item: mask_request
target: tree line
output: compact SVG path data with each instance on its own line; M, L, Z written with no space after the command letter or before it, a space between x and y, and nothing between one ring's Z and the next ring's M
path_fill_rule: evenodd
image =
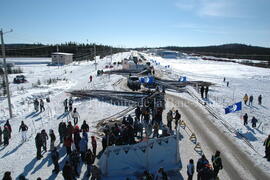
M74 60L77 61L89 59L94 59L94 45L96 49L96 55L101 57L101 58L111 54L112 53L114 53L123 52L127 50L122 48L117 48L105 45L95 44L88 44L72 42L66 42L68 43L46 45L42 44L7 44L6 47L6 56L9 57L51 57L52 52L57 52L57 48L59 52L73 53L74 55Z

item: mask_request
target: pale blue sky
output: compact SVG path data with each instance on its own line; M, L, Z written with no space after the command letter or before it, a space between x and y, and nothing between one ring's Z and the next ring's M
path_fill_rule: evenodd
M4 40L8 43L32 43L37 42L46 43L58 43L70 41L81 42L93 42L117 46L132 47L145 47L174 45L181 46L193 46L214 45L228 43L241 43L261 46L270 47L270 0L1 0L0 4L1 8L0 15L0 28L7 30L12 28L15 31L6 35Z

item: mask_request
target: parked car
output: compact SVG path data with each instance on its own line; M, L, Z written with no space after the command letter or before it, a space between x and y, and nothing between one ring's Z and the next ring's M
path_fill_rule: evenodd
M13 79L13 83L18 84L27 82L27 80L26 80L24 75L18 75Z

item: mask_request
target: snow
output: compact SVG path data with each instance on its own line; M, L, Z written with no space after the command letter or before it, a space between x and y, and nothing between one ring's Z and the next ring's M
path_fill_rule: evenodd
M57 137L58 135L58 122L70 120L70 115L66 116L62 113L64 112L63 103L64 99L69 97L68 91L82 89L103 89L110 90L114 89L112 84L118 81L123 76L113 75L107 76L107 75L96 77L96 72L94 63L85 61L79 63L75 62L69 65L59 67L49 66L41 62L48 62L51 60L47 58L10 58L7 62L20 62L20 67L23 71L23 75L25 75L28 82L23 84L12 84L13 78L17 75L9 75L10 87L12 92L11 97L14 117L10 121L13 130L11 135L10 144L6 147L0 146L0 177L3 177L4 171L11 171L13 178L17 177L23 173L27 178L32 179L39 177L51 179L63 179L60 172L57 177L51 173L53 167L49 153L45 153L42 160L36 162L36 151L34 138L37 132L45 128L48 134L49 129L53 129ZM90 132L89 136L95 135L95 126L97 121L112 115L127 108L123 106L117 106L104 102L99 101L95 99L87 99L83 100L75 99L74 105L80 114L79 125L85 120L90 125ZM33 113L33 100L36 98L42 98L44 99L50 96L51 102L45 104L46 111L41 113ZM7 99L1 97L0 102L0 126L2 127L9 117ZM27 133L28 141L21 144L21 135L18 131L22 119L29 128ZM97 69L102 69L110 62L107 57L98 61ZM121 53L113 55L113 59L119 61L124 58L128 57L131 53ZM63 147L60 152L60 166L63 167L65 159L64 155ZM47 84L48 79L60 79L55 83ZM92 83L88 83L90 74L93 78ZM82 172L86 172L86 167L83 165ZM37 85L38 79L42 85ZM59 138L57 138L56 145L59 143ZM80 175L83 177L84 173Z
M229 136L233 136L235 141L239 144L239 147L249 155L256 163L260 167L266 171L264 172L269 172L270 168L269 164L264 157L263 159L265 149L263 143L270 132L270 125L269 121L270 115L269 109L270 105L270 69L248 66L230 62L222 62L202 60L200 59L192 60L188 57L185 59L166 59L156 56L145 54L148 60L152 60L156 62L154 66L166 74L165 78L177 79L181 76L186 76L188 80L201 80L216 83L213 87L210 88L209 93L208 105L212 108L226 121L233 127L244 135L258 152L258 153L255 152L241 140L241 137L237 137L233 134L229 134ZM245 93L254 96L253 105L251 106L247 105L243 105L243 109L242 111L225 115L224 112L224 108L242 100ZM254 116L260 121L257 125L262 124L258 129L251 127L250 119ZM249 117L249 122L248 126L244 126L241 117L245 113L247 113ZM215 124L226 132L228 131L217 119ZM258 105L257 99L260 94L263 96L262 105ZM224 77L229 81L229 87L226 87L226 83L222 82ZM170 68L166 68L167 65L170 65Z

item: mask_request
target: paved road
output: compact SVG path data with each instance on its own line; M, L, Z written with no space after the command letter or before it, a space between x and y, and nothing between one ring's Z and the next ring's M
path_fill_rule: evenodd
M233 139L231 139L220 130L211 120L211 115L204 109L202 105L199 105L185 98L177 96L167 94L165 99L172 102L176 105L175 108L180 110L182 115L182 119L187 121L196 134L203 147L207 147L210 151L214 152L219 149L222 153L223 166L230 179L237 180L247 179L249 180L253 179L264 180L270 179L270 176L266 174L259 168L252 161L244 152L240 151L239 147L233 141Z

